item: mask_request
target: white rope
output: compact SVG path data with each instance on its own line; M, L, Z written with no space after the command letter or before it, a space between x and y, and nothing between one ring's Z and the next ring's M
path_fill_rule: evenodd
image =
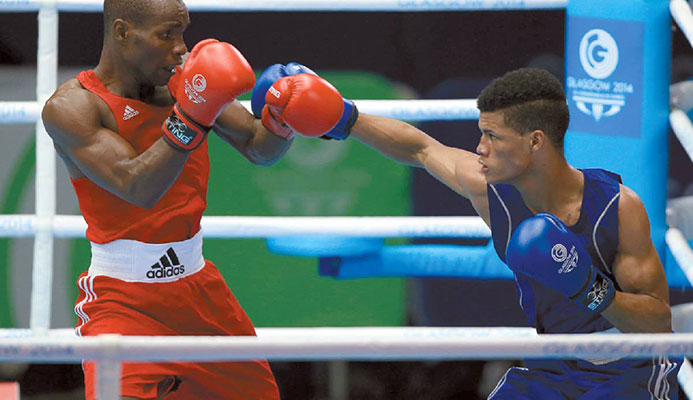
M689 399L692 393L693 395L693 366L685 357L678 375L678 380L681 388Z
M693 160L693 125L686 113L681 110L675 109L670 114L670 124L673 131L687 153L690 159Z
M289 236L309 236L313 235L326 236L359 237L457 237L490 238L490 231L481 218L471 216L449 217L270 217L204 216L201 223L206 238L259 238ZM30 237L34 235L41 220L34 215L19 214L17 215L0 215L0 237ZM56 215L52 220L52 231L55 236L63 238L85 237L86 223L82 216Z
M693 285L693 251L682 233L677 228L669 228L665 235L665 241L677 263L691 284ZM677 378L680 384L682 389L688 398L693 398L693 365L685 359L681 367ZM688 116L683 115L689 123Z
M42 104L35 102L26 101L22 102L4 101L6 102L0 102L0 124L15 124L36 123L41 112Z
M76 339L73 329L56 329L37 336L29 329L0 329L0 361L80 362L82 358L96 359L102 372L97 379L104 391L99 395L103 400L118 399L120 365L119 360L162 360L178 359L194 361L237 360L259 358L278 360L323 360L346 359L391 360L460 359L502 359L543 357L552 358L610 356L648 357L661 354L686 355L693 353L693 334L567 335L538 335L533 328L500 327L464 328L400 327L355 327L343 328L322 327L318 328L257 328L257 338L221 337L124 337L112 335ZM678 377L684 391L689 394L692 371L689 364L684 362Z
M312 339L325 340L337 336L347 336L384 339L396 337L402 338L415 337L532 337L537 336L535 328L518 327L390 327L297 327L293 328L256 328L257 336L264 339L289 338L302 338L307 341ZM74 329L68 328L52 329L42 334L38 334L30 329L0 329L0 338L11 338L16 339L34 337L44 337L59 338L64 337L71 338L75 337Z
M670 5L670 11L674 20L675 20L677 24L688 40L691 45L693 45L693 14L689 5L685 0L671 0Z
M290 1L276 0L186 0L186 5L190 11L224 11L229 12L254 11L267 11L271 12L282 11L362 11L369 12L382 11L399 12L422 11L454 11L509 10L564 9L567 5L567 0L329 0L294 0ZM103 0L58 0L57 7L60 11L81 12L101 12L103 8ZM0 12L4 11L23 12L38 10L42 0L0 0Z
M665 241L676 261L692 285L693 285L693 251L682 233L677 228L669 228L665 235Z
M0 338L0 362L78 362L83 359L98 360L104 357L126 361L221 361L248 360L266 358L272 360L421 360L553 358L610 358L614 357L647 358L655 356L693 356L693 334L574 334L503 336L486 337L453 335L377 335L359 334L356 328L331 328L330 335L310 334L315 328L308 328L305 335L272 337L168 336L131 336L103 335L96 337L54 337L42 336L23 338Z
M360 111L367 113L401 120L414 121L455 120L478 120L479 112L477 108L475 99L460 99L458 100L356 100L355 103Z
M458 99L456 100L355 100L355 103L361 112L403 120L412 121L458 120L473 120L478 119L478 111L475 99ZM0 124L9 124L32 123L39 120L43 102L0 102ZM241 101L242 105L250 111L250 101Z

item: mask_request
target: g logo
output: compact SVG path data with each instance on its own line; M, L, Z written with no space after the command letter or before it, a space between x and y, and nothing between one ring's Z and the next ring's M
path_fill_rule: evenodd
M195 74L192 80L192 82L193 88L198 92L203 92L206 88L206 80L204 76L200 74Z
M602 79L611 75L618 64L619 56L618 46L612 36L606 31L599 29L592 29L585 34L580 42L579 53L581 63L583 68L587 74L596 79Z
M565 246L559 243L559 244L554 245L551 250L551 255L554 261L561 263L562 262L566 260L568 254L567 250Z

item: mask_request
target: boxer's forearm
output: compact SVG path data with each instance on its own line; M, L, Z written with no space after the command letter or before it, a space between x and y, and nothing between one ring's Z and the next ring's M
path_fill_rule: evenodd
M668 333L672 331L671 322L671 313L669 305L659 299L646 294L637 294L617 291L614 301L608 308L603 311L601 315L614 325L620 331L624 333Z
M260 120L255 120L254 123L256 127L255 132L247 143L245 153L252 162L258 165L271 165L283 157L290 147L293 141L292 139L283 138L276 135L271 132L263 126Z
M143 153L132 159L122 161L122 171L128 171L120 175L120 181L123 186L118 189L110 188L112 192L125 200L143 208L151 208L167 193L180 174L190 154L172 149L162 137ZM100 183L97 179L92 178L95 182Z
M257 165L271 165L283 156L291 145L292 141L275 135L263 126L261 121L248 112L240 102L236 101L227 106L216 121L213 130L220 138L233 147L248 160Z
M422 131L402 121L361 113L352 129L351 136L365 144L375 149L387 157L401 163L417 167L422 167L424 162L426 147L438 143Z

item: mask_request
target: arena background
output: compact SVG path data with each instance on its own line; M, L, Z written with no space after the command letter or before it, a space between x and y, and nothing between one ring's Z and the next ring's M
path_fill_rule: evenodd
M185 39L189 47L203 38L212 37L234 43L258 72L272 63L303 62L333 82L345 96L358 99L417 98L473 98L491 79L511 69L529 65L545 67L562 79L565 11L518 11L514 12L392 13L194 13ZM317 276L317 260L269 254L262 240L207 240L204 255L215 262L257 326L343 326L422 325L445 326L524 326L513 281L379 278L339 281ZM220 140L211 137L212 174L207 215L473 215L470 204L422 172L399 166L354 141L338 142L298 140L286 158L271 168L253 167ZM342 397L333 376L347 377L349 399L472 399L485 397L507 364L494 362L292 363L272 363L285 400ZM37 26L35 13L1 13L0 18L0 100L34 100ZM0 208L4 214L34 213L33 125L0 125ZM28 327L32 239L0 239L0 327ZM102 41L102 14L61 13L59 39L60 82L97 63ZM78 365L1 365L0 379L20 380L24 399L80 398L81 375ZM89 251L86 240L56 240L53 327L73 326L74 277L88 266ZM473 150L479 137L475 121L421 123L423 129L445 143ZM671 137L669 197L693 195L693 166L676 139ZM672 81L688 79L693 72L690 45L674 27ZM78 214L78 208L63 165L58 163L58 214ZM671 292L672 304L691 301L690 291L676 289Z

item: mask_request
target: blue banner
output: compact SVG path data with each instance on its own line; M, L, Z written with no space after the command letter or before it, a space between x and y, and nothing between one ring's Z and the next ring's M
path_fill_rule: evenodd
M624 21L582 17L573 17L568 20L566 52L566 94L570 110L571 119L569 129L579 132L628 137L640 137L642 124L643 72L643 57L644 23L636 21Z

